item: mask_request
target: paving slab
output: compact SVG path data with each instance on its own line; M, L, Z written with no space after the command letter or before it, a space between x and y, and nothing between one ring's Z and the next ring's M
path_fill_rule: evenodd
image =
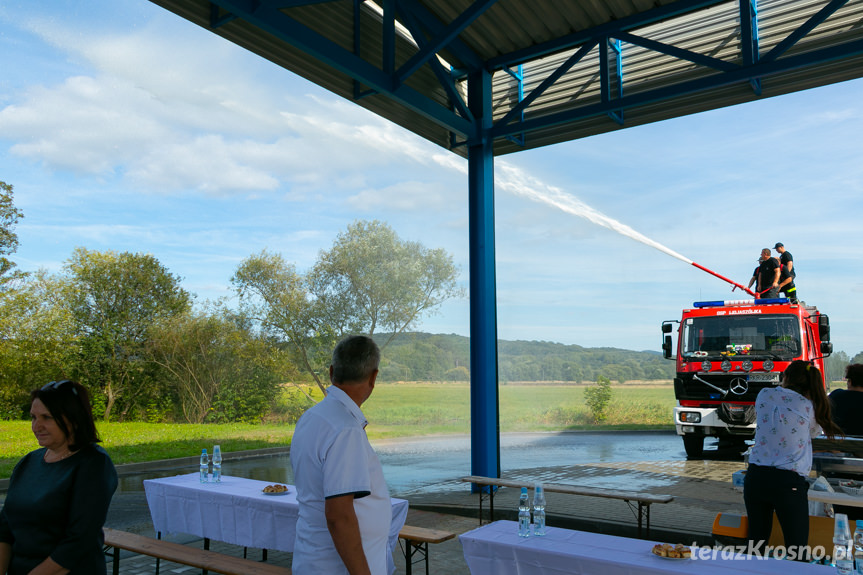
M651 462L601 463L539 468L506 475L508 479L559 483L672 495L675 499L671 503L651 505L650 540L664 542L710 544L713 520L719 512L745 513L742 494L732 487L732 473L744 467L741 461L655 461ZM633 537L638 533L635 511L623 501L594 497L547 493L548 525ZM410 501L407 524L446 530L461 534L478 527L479 496L471 493L470 486L455 479L438 485L432 493L393 493ZM154 536L142 493L119 493L109 514L108 526ZM458 537L429 548L430 573L450 575L469 574ZM495 519L515 519L519 489L501 488L495 498ZM155 560L148 557L126 555L121 557L121 575L136 575L155 572ZM213 541L210 549L238 556L243 556L244 548ZM267 562L290 567L291 553L269 551ZM163 562L160 573L194 573L195 569ZM203 545L200 538L178 535L170 539L189 545ZM404 555L396 555L396 574L406 573ZM246 551L248 558L262 559L262 550L250 549ZM424 564L416 563L412 572L424 574Z

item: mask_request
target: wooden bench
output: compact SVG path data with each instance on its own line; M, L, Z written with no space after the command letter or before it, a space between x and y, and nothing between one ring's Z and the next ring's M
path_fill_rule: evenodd
M166 541L115 529L104 528L105 545L113 548L113 575L119 575L119 553L121 549L145 555L226 575L291 575L291 569L202 549Z
M548 492L623 500L632 508L632 502L637 503L638 537L641 539L643 518L646 522L645 536L649 536L650 520L650 505L654 503L670 503L674 498L670 495L661 495L639 492L632 492L567 484L543 483L543 489ZM514 488L533 487L533 483L525 480L512 480L479 476L468 476L460 479L461 481L490 487L484 492L480 489L479 521L482 525L483 515L483 495L489 495L489 519L493 521L494 508L493 503L496 487L510 487Z
M206 549L196 548L119 530L105 528L105 545L113 549L113 575L119 575L119 553L120 549L169 561L228 575L290 575L290 569L223 554ZM456 534L447 531L404 525L399 533L399 538L405 541L404 553L406 562L406 574L411 575L415 554L421 555L420 560L425 560L427 575L429 574L428 545L440 543L454 538Z
M454 538L456 534L451 532L440 530L404 525L399 533L399 539L405 540L405 545L404 552L406 563L406 574L411 575L412 571L413 557L418 552L421 556L420 560L424 559L426 575L429 575L428 543L437 544L448 540Z

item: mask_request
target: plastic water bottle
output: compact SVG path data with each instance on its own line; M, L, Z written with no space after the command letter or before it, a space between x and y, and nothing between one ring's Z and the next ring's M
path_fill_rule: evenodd
M213 449L212 464L213 462L213 482L217 482L217 483L221 481L221 473L222 455L220 449L220 445L215 445Z
M200 459L200 483L208 483L208 466L209 462L206 447L202 451Z
M527 489L526 487L522 487L519 501L518 524L518 535L521 537L530 537L530 525L531 521L530 512L530 506Z
M546 502L543 487L541 483L536 483L534 487L533 510L534 527L533 530L534 535L539 536L545 535L546 514L545 509Z
M834 534L833 538L834 548L834 552L833 556L836 572L842 575L849 575L854 571L853 554L853 547L848 524L848 519L846 514L836 513L834 520Z
M856 520L856 530L853 537L854 549L854 557L856 572L859 575L863 575L863 520Z

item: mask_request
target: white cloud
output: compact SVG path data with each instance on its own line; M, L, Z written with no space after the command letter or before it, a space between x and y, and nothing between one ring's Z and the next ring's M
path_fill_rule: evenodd
M348 204L361 212L373 212L382 208L390 210L403 211L429 210L438 211L445 209L453 200L451 190L442 189L438 182L429 182L405 181L382 189L367 189L347 198Z
M217 134L208 134L182 142L171 142L162 147L151 147L144 156L128 163L127 175L140 186L154 191L196 189L206 193L219 194L241 191L271 191L279 188L281 182L263 167L256 167L257 161L267 150L268 146L254 141L226 142L222 136Z

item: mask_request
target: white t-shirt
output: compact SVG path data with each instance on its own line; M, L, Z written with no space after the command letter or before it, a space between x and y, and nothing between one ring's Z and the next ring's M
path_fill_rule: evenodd
M325 498L354 493L354 507L358 520L365 554L373 575L387 575L388 538L392 513L391 502L379 460L369 443L364 430L367 421L357 404L337 386L330 386L326 398L308 410L299 420L292 441L290 455L297 492L299 507L292 571L297 575L315 574L332 575L347 573L327 528L325 516Z
M754 444L749 457L749 463L794 471L804 477L808 477L812 464L812 447L811 438L821 433L821 428L816 422L812 402L801 394L783 387L761 389L756 398L756 430Z

